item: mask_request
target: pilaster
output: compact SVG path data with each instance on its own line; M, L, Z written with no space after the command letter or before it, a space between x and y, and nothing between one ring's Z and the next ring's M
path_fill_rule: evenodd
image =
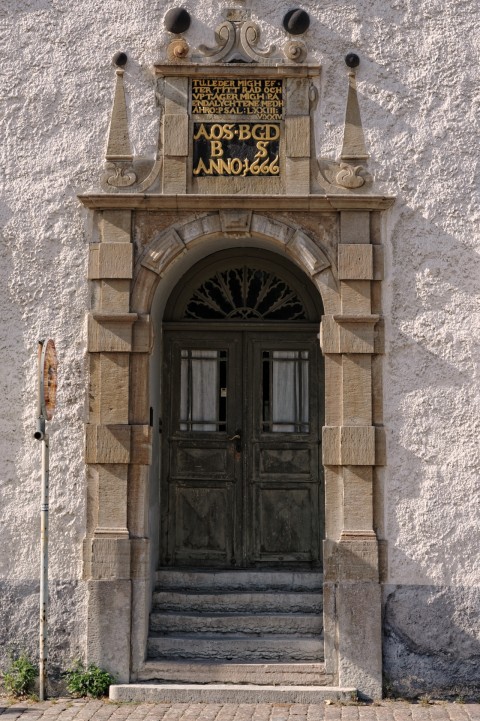
M151 463L151 430L146 410L131 403L132 389L139 381L137 372L141 371L142 397L148 397L148 388L142 388L149 379L144 360L151 347L150 317L130 312L130 298L133 269L132 219L130 210L103 210L99 220L99 242L91 245L89 251L89 277L92 287L92 309L88 319L88 346L90 361L89 415L85 439L85 459L89 467L89 513L88 534L84 544L84 574L88 581L88 615L87 658L112 672L119 681L129 681L131 670L131 622L132 590L136 579L145 584L145 557L148 553L148 541L144 536L148 529L142 519L146 515L131 496L133 490L138 492L140 503L146 503L144 490L136 480L146 477L141 471Z
M340 211L340 239L337 257L341 312L322 318L321 343L326 362L327 374L336 379L337 397L327 395L326 425L323 430L323 458L326 476L327 522L324 553L325 573L325 618L327 663L337 676L339 685L351 685L361 689L362 695L372 698L380 697L382 692L381 655L381 607L378 568L378 543L374 529L373 477L375 465L382 460L381 442L382 430L373 424L378 421L378 412L373 390L378 390L379 367L372 362L381 347L376 329L381 320L379 295L372 283L381 279L381 263L378 251L370 242L370 213L366 211ZM375 366L375 381L372 371Z

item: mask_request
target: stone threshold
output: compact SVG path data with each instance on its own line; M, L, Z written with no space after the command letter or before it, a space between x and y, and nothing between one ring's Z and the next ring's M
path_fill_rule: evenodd
M327 700L348 702L357 699L357 693L356 688L324 686L267 686L248 684L240 685L234 684L126 684L110 686L109 697L111 701L145 703L153 702L158 703L296 703L314 704L323 702Z

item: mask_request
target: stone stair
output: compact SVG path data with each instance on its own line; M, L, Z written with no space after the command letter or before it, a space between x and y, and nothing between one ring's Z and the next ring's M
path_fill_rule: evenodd
M157 572L148 645L148 660L140 675L140 681L187 681L201 678L206 683L246 683L256 677L275 684L301 680L303 684L325 682L323 659L322 574L316 572L266 571L189 571L164 569Z
M267 571L249 570L227 571L198 571L163 569L157 572L150 623L147 660L138 675L138 683L125 686L111 686L110 697L117 700L181 700L252 702L278 699L287 702L315 702L327 699L345 700L351 698L356 690L331 688L332 678L325 673L323 642L323 612L322 577L320 572Z

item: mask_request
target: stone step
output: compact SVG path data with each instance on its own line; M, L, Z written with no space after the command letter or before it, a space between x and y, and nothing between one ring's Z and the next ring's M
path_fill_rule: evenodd
M350 701L356 699L356 689L325 686L270 686L247 684L243 685L217 684L130 684L128 685L114 685L110 686L109 696L112 701L127 702L182 703L250 703L295 703L312 704L321 703L326 700L339 701Z
M217 612L258 613L264 612L293 613L321 613L323 608L323 593L297 592L284 592L278 591L253 593L249 591L242 592L208 593L192 593L173 591L155 591L153 595L153 610L168 611L198 612L205 613Z
M204 615L155 612L150 615L150 630L161 634L184 633L211 633L220 634L231 633L254 634L279 634L313 635L322 633L323 623L321 614L239 614L235 613Z
M207 659L249 661L273 660L278 661L323 661L323 639L319 637L293 637L286 635L253 636L251 637L231 634L217 635L208 634L182 635L175 636L158 636L150 635L148 642L148 659L173 657L179 659L203 660Z
M301 686L310 685L314 686L332 684L332 676L325 674L325 663L233 663L213 661L180 661L173 659L157 660L146 661L138 675L138 680L143 682L150 681L178 683L217 683L240 684L253 683L263 685L286 685Z
M159 591L168 589L199 590L211 589L216 591L243 590L253 591L257 590L312 591L321 590L323 582L323 573L315 571L271 571L245 570L227 571L160 569L156 575L156 579Z

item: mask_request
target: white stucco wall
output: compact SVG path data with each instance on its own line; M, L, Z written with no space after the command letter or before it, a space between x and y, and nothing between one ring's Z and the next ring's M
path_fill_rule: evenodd
M480 411L478 372L480 316L477 154L479 101L476 65L480 35L480 11L476 0L408 0L306 0L300 5L311 13L312 25L305 38L311 50L310 59L323 65L317 123L318 153L333 158L339 155L346 90L345 52L356 51L361 57L358 79L360 103L377 191L399 198L385 221L386 275L383 304L388 329L384 372L385 421L388 437L388 466L383 473L385 506L384 535L388 542L388 584L480 587L479 531L480 523L479 459ZM1 603L10 628L5 636L30 649L36 646L40 446L34 442L36 339L54 337L60 361L58 411L51 428L51 579L60 589L69 584L69 593L53 599L52 626L59 644L58 659L81 653L85 609L83 586L71 583L81 578L81 545L85 528L86 489L83 461L83 426L86 400L85 315L90 300L85 268L92 221L75 196L96 186L102 163L114 84L113 52L124 49L129 57L125 78L129 106L131 138L136 154L153 157L159 131L151 64L163 58L168 35L163 29L163 14L173 3L139 1L131 3L54 0L7 0L0 12L4 26L2 73L1 247L0 286L2 371L0 377L4 409L3 433L0 438L2 516L0 546L0 588L7 602ZM283 43L282 17L293 5L285 0L251 0L227 3L185 0L194 20L187 36L190 45L213 44L213 31L224 7L248 5L263 29L265 42ZM467 632L475 643L475 628Z

